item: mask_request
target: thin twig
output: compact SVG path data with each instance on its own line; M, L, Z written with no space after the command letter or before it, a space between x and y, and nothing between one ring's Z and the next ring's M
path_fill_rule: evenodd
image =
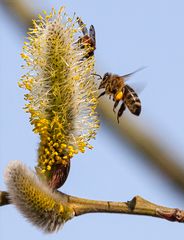
M65 202L70 208L72 207L75 213L76 217L84 214L91 213L114 213L134 215L141 215L154 217L161 218L171 221L184 222L184 210L181 210L177 208L170 208L158 205L148 201L143 198L139 196L135 196L132 200L124 202L104 201L100 201L87 199L76 197L59 192L60 193L61 201ZM8 194L7 192L0 192L0 206L4 206L10 203L9 199Z
M8 193L4 191L0 191L0 206L4 206L5 205L10 204L9 197L8 198L9 194Z

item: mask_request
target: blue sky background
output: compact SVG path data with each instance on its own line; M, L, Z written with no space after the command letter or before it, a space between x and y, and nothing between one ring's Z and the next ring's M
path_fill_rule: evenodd
M152 0L148 1L144 0L84 1L60 1L37 0L25 2L37 13L44 9L49 11L53 6L57 9L64 4L69 14L77 13L89 25L94 24L97 36L96 65L102 74L107 71L122 74L130 72L141 66L148 66L148 68L133 77L136 82L146 82L147 86L141 94L143 109L141 116L136 118L127 112L131 120L148 129L149 133L157 137L162 144L166 144L180 160L181 164L184 168L184 137L183 133L184 111L183 103L184 83L184 2L180 0ZM82 197L105 200L126 201L138 194L154 202L168 206L184 208L184 196L175 189L171 183L164 178L156 168L147 164L143 156L133 149L110 130L108 126L103 121L96 140L92 143L95 147L93 151L87 151L85 155L80 154L73 159L71 171L67 181L63 188L64 192ZM36 161L36 151L39 139L32 133L28 115L22 109L24 102L23 97L24 91L16 86L22 72L20 66L22 62L20 55L25 35L4 9L0 6L0 79L1 83L0 94L0 189L6 189L3 180L3 171L10 160L21 160L33 169ZM111 214L94 214L81 216L69 222L56 234L46 235L27 222L13 206L7 206L0 209L0 240L21 239L31 240L36 239L42 240L69 239L91 240L98 239L157 239L176 239L183 235L184 224L172 223L154 218Z

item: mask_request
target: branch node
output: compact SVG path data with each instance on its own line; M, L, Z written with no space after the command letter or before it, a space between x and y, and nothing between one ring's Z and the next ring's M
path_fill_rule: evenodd
M156 214L160 217L173 222L175 221L178 222L184 222L184 211L181 210L177 208L172 209L168 210L165 210L157 208L156 210Z
M128 201L127 200L127 204L129 211L133 211L135 208L137 200L137 196L133 197L132 200Z
M134 197L133 196L132 200L128 201L127 202L128 209L131 211L134 211L135 209L140 207L146 204L148 205L149 204L153 204L151 203L138 195Z

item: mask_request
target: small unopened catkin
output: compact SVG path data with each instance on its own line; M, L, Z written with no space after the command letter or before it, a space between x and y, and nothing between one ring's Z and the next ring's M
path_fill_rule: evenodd
M58 230L67 220L71 219L74 215L73 210L62 201L61 202L61 198L57 192L53 192L51 188L40 180L35 174L19 161L11 161L8 166L5 172L5 181L9 192L10 200L20 211L32 224L40 228L46 232L53 232Z

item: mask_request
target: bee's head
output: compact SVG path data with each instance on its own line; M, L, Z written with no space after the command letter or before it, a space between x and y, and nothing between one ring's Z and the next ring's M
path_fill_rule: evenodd
M98 79L102 81L101 82L99 86L99 89L105 88L107 83L109 79L112 74L107 72L108 73L105 73L102 79L101 75L97 74L93 73L95 74L91 74L97 76L100 78Z
M105 73L100 84L99 89L105 88L108 81L111 75L111 73L107 73L109 72Z

